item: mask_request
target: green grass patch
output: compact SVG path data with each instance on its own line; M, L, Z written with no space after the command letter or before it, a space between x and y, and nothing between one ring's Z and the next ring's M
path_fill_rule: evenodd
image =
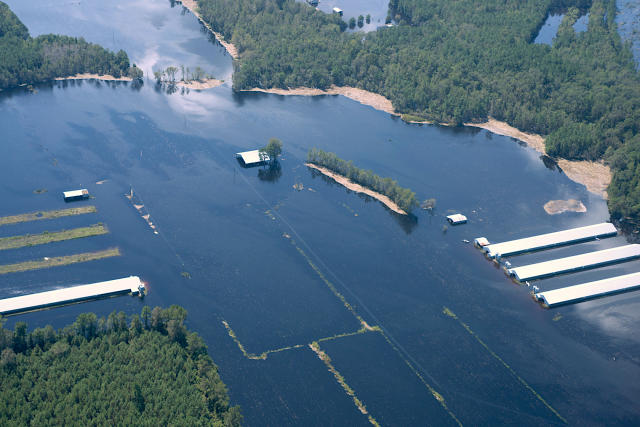
M428 120L423 117L411 114L401 114L401 119L406 122L428 122Z
M41 260L35 260L12 264L0 265L0 274L4 274L27 271L66 265L97 260L110 257L120 256L121 254L118 248L113 248L95 252L90 252L58 257L48 258Z
M96 206L83 206L81 207L48 211L41 211L16 215L10 216L0 217L0 226L25 222L48 219L53 219L61 217L78 215L97 212Z
M73 229L54 232L45 232L38 234L30 234L0 238L0 250L12 249L45 244L49 243L87 237L105 234L108 233L108 229L103 225L97 224L87 227L82 227Z

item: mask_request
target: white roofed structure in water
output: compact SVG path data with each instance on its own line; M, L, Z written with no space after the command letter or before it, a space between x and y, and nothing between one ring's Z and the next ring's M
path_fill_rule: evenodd
M586 283L548 291L539 292L535 294L536 299L543 302L550 307L582 301L593 298L628 291L635 289L640 289L640 273L633 273L625 275L607 279Z
M454 214L446 217L449 222L454 225L463 224L467 222L467 217L461 214Z
M513 276L520 281L532 280L559 274L602 266L619 262L626 261L640 257L640 244L631 244L624 246L577 255L538 263L514 268L508 270L509 274Z
M63 192L64 198L66 200L70 200L87 198L89 197L89 193L87 189L81 189L79 190L75 190L67 191Z
M0 314L7 314L14 313L90 299L111 295L123 293L130 293L135 294L144 289L144 285L138 276L130 276L125 278L90 284L71 287L27 295L9 298L0 300Z
M269 161L270 157L265 152L258 150L254 150L250 151L236 153L236 157L241 158L243 162L247 165L254 165L264 163Z
M599 238L606 237L615 236L617 231L614 225L610 223L602 223L593 225L540 235L484 246L484 250L488 256L492 258L512 255L564 245L592 240Z

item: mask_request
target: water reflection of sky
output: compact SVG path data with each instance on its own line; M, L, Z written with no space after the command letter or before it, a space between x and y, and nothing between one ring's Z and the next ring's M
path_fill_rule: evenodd
M557 33L559 27L564 17L564 14L549 14L546 19L544 24L540 29L538 34L534 40L534 43L539 44L544 44L551 45Z
M556 423L554 415L467 331L441 311L449 307L507 364L572 423L622 422L637 419L638 370L640 295L634 292L548 311L533 303L526 287L515 285L463 240L483 236L500 241L608 220L606 203L546 165L536 152L483 130L411 125L342 97L286 97L256 93L234 94L227 85L212 90L167 94L148 81L139 91L127 84L67 82L38 86L36 95L17 89L0 97L0 125L5 143L0 146L0 200L0 215L63 207L60 190L85 185L96 196L97 215L0 228L1 236L105 222L112 233L98 238L23 249L0 255L12 261L119 246L124 255L116 259L0 277L0 297L137 273L150 283L147 305L183 304L189 312L189 325L204 337L235 402L241 404L249 424L282 424L285 419L307 424L362 424L367 423L313 352L307 349L272 354L265 362L244 359L220 322L227 320L251 353L357 330L359 325L296 248L301 249L369 323L381 325L398 348L397 352L379 335L363 335L326 343L328 355L377 419L399 425L445 424L452 421L406 364L407 359L445 397L450 408L464 424L512 423L515 416L523 426ZM133 59L150 67L173 61L202 62L230 74L231 60L214 45L197 41L205 38L194 18L163 2L147 2L134 9L106 8L99 2L82 3L74 19L52 4L49 13L64 18L40 22L42 12L16 2L18 16L41 31L74 32L94 42L127 33L124 22L144 30L127 41ZM327 149L413 189L420 199L437 198L434 215L419 210L410 225L378 204L312 174L302 164L309 147ZM62 326L80 312L140 311L142 301L121 297L24 315L8 320ZM238 168L232 153L261 146L272 135L285 142L281 177L267 182L258 170ZM543 289L639 270L638 261L538 282ZM524 262L603 248L624 242L619 237L516 258ZM549 199L582 199L589 212L548 216L542 207ZM122 195L134 187L161 233L156 237ZM465 226L444 228L444 214L464 212L471 221ZM33 195L35 188L49 188L47 194Z

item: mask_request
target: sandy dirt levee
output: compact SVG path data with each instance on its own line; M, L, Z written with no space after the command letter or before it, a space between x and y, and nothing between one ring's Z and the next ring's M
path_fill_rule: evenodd
M578 161L571 161L564 159L559 159L558 164L567 176L574 181L585 185L588 191L600 196L604 199L608 199L607 189L612 179L612 174L610 168L602 162Z
M486 123L465 123L465 126L478 127L499 135L512 137L524 142L531 147L540 153L546 155L544 139L542 136L523 132L516 128L511 126L506 123L490 118Z
M200 81L195 80L187 82L181 81L176 83L178 86L196 90L201 90L214 88L219 86L225 83L221 80L213 79L204 79Z
M380 201L393 211L399 214L405 215L408 214L404 211L388 197L355 183L347 178L328 169L311 163L305 163L306 166L317 170L323 174L333 179L340 184L353 191L366 194Z
M132 81L132 78L128 77L116 77L109 75L104 75L85 73L81 73L73 76L55 78L56 81L69 80L82 80L91 79L107 81Z
M270 89L254 88L247 91L251 91L283 95L296 95L307 96L330 95L341 95L351 99L364 105L368 105L376 109L390 114L397 115L390 100L381 95L361 89L353 87L344 87L332 86L326 90L302 87L298 88L282 89L274 88Z

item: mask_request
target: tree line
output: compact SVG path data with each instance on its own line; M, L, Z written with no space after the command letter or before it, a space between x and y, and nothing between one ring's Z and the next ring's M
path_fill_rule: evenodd
M377 175L370 170L361 169L355 166L352 161L346 161L338 157L336 154L313 148L308 153L307 162L324 167L340 175L347 177L352 181L388 197L404 211L408 213L418 205L414 192L406 188L400 187L396 181L390 178L383 178Z
M83 38L71 37L51 34L38 36L34 38L30 37L28 30L6 4L0 1L0 90L24 84L31 84L49 80L58 77L66 77L81 73L104 74L120 77L125 76L131 77L135 80L142 80L142 71L134 65L130 66L129 58L123 50L114 53L96 44L86 42Z
M242 419L239 408L230 406L226 388L218 374L217 367L208 355L206 345L196 333L188 331L184 324L187 313L184 308L175 305L165 309L144 307L140 315L127 316L122 312L113 312L106 318L99 318L93 313L80 314L74 323L56 331L50 326L29 331L25 322L17 322L13 331L3 327L0 319L0 401L0 425L106 425L115 422L125 425L194 425L239 426Z
M612 166L614 177L609 189L609 207L614 218L624 216L640 218L640 165L637 153L640 146L640 79L628 44L621 41L615 21L616 11L615 0L527 0L506 2L502 0L390 0L388 20L398 25L362 35L343 31L347 25L338 16L323 13L295 0L197 0L204 19L239 49L240 59L234 63L233 88L239 90L253 87L272 88L353 86L381 94L390 99L397 111L434 121L458 125L491 117L504 121L524 131L538 133L546 137L546 148L550 155L571 159L604 160ZM568 10L552 46L532 43L548 14ZM577 34L572 27L579 15L589 12L588 30Z

